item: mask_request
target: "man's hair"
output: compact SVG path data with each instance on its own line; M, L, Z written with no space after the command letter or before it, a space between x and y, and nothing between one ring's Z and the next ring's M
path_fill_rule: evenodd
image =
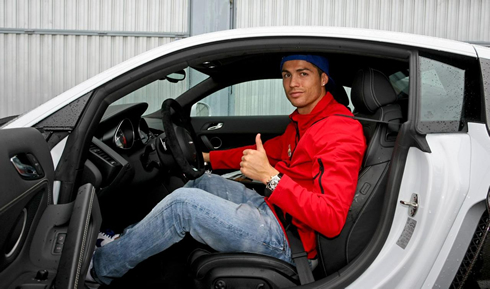
M324 73L319 67L312 63L311 63L317 70L320 77L321 77L322 73Z

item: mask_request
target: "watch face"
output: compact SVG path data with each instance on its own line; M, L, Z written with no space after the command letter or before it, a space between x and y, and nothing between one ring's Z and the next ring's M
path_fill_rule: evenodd
M274 175L268 183L267 183L266 187L272 191L275 189L278 184L280 180L280 176L279 175L275 175L275 177Z

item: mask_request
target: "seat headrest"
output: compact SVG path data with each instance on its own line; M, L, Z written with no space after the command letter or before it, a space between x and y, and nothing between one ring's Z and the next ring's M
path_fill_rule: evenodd
M352 84L351 95L351 100L356 110L357 111L363 113L374 113L379 108L396 101L397 97L396 93L387 77L380 71L370 68L363 68L357 72Z

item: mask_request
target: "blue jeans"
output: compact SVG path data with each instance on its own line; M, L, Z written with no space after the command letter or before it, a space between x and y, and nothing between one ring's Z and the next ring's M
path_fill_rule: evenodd
M216 175L206 174L193 181L189 181L184 187L176 190L159 202L147 216L136 224L125 229L121 237L103 247L99 248L95 253L93 261L96 280L109 285L113 278L121 277L128 271L147 258L163 251L181 240L187 232L196 240L220 252L247 252L271 256L293 264L290 248L281 226L271 210L265 202L264 197L240 183L228 180Z

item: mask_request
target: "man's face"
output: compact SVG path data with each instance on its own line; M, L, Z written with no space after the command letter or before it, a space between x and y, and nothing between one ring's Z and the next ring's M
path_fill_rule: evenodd
M291 60L285 62L282 68L282 72L283 84L286 95L291 104L297 108L300 114L307 114L311 112L316 105L326 93L324 86L328 81L328 77L324 72L320 77L316 67L312 64L303 60Z

